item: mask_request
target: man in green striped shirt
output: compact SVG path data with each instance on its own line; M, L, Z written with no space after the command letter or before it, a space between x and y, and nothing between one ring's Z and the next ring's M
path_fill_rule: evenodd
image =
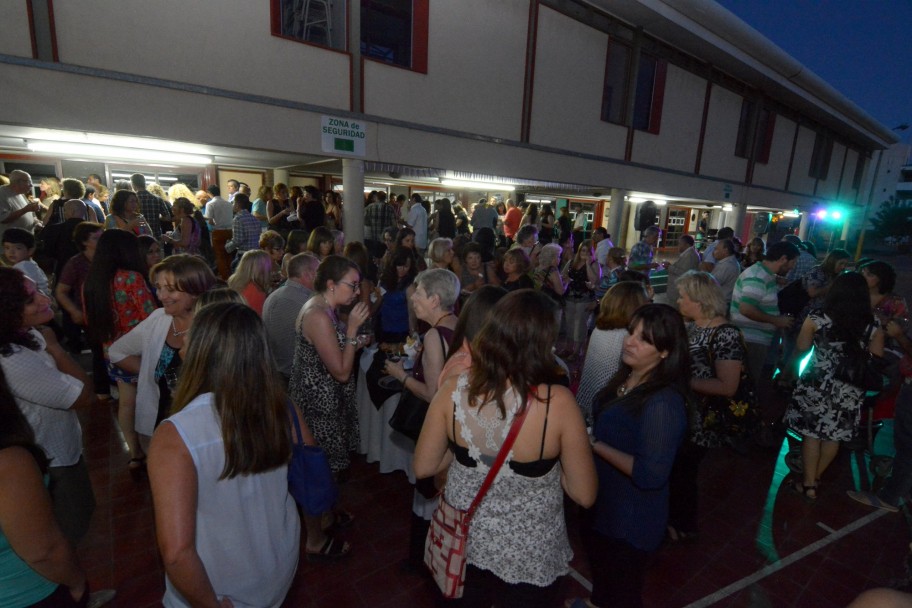
M747 349L747 364L753 379L759 385L765 359L777 329L788 329L794 321L792 317L780 315L778 305L779 278L785 275L794 267L800 251L791 243L780 241L769 246L763 260L749 267L741 273L735 284L730 307L731 321L743 331Z

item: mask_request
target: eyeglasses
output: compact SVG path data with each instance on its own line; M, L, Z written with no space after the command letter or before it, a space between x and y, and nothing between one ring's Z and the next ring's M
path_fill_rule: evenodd
M357 284L344 281L338 281L339 284L341 284L349 286L352 290L356 292L360 291L361 287L360 284Z

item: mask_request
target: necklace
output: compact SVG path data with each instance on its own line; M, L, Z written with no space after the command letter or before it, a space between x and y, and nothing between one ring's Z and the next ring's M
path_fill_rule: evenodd
M174 317L172 317L171 324L172 330L172 334L174 337L178 337L182 336L188 332L189 331L189 327L186 329L182 331L178 331L176 328L175 321Z
M629 375L622 384L617 390L617 396L621 397L625 396L634 389L642 383L642 378L635 383L629 387L627 385L630 379Z
M443 315L434 323L433 327L437 327L438 324L444 319L450 316L454 316L452 312L448 312Z

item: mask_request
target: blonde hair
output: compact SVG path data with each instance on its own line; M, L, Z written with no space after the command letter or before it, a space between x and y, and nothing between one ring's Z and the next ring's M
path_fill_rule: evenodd
M692 270L687 272L676 281L675 285L679 292L686 294L688 298L699 305L702 313L709 318L726 317L729 308L726 303L725 296L718 282L710 273Z
M169 200L174 201L178 200L180 198L185 198L197 207L198 203L196 196L184 183L174 183L168 190L168 194Z
M621 329L627 327L631 318L636 310L649 302L649 297L643 284L635 281L621 281L612 286L601 299L598 314L595 321L596 328L603 330Z
M149 182L146 186L146 190L152 194L167 201L170 200L167 193L166 193L161 185L155 182Z
M274 366L263 324L256 312L243 304L222 302L205 305L195 317L187 341L187 348L173 400L172 414L178 412L199 395L212 391L225 453L225 464L219 479L270 471L287 463L291 455L291 441L285 395Z
M257 249L245 252L242 257L235 272L228 278L228 287L240 293L252 282L264 292L269 293L271 285L271 275L273 268L273 262L271 257L265 250Z
M586 239L581 242L579 247L573 259L574 263L582 259L588 263L588 257L591 253L593 249L593 241L590 239Z

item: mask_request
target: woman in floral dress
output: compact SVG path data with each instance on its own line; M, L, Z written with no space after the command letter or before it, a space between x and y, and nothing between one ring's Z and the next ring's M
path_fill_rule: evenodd
M860 357L867 351L877 356L883 356L884 336L872 311L866 281L860 273L850 272L839 275L833 280L822 309L811 312L805 320L798 336L795 358L801 358L814 345L815 351L805 374L800 378L785 416L785 422L802 436L803 479L794 481L792 488L810 500L816 500L818 480L837 455L840 442L854 438L860 418L860 409L864 396L864 390L841 381L835 377L836 368L844 357Z
M90 340L102 344L104 356L110 378L116 381L119 395L118 420L130 453L129 470L134 477L140 477L145 467L145 459L135 428L135 419L137 376L121 369L110 362L108 351L111 344L146 318L156 309L156 303L145 275L146 263L139 250L137 238L132 232L121 230L107 230L101 236L83 288L83 296L87 330Z

